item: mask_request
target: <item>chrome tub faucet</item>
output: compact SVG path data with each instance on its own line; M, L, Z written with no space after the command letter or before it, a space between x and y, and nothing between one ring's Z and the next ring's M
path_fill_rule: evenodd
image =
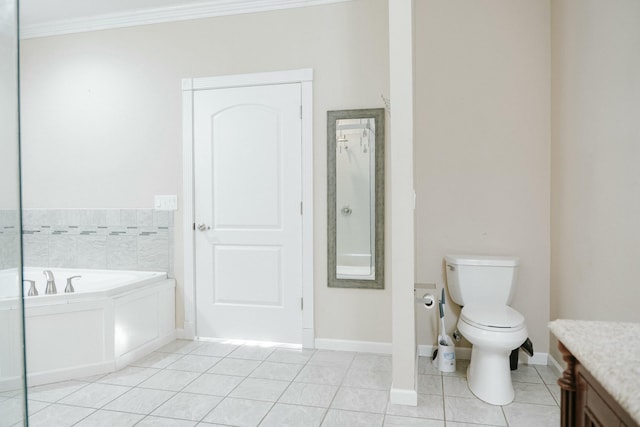
M45 294L56 294L57 292L54 275L53 274L50 270L44 270L43 273L45 276L47 281L46 285Z

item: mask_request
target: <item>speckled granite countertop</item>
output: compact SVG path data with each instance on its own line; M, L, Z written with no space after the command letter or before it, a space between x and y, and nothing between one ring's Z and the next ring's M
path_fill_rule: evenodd
M579 361L600 383L636 421L640 423L640 323L633 323L571 320L558 319L549 323L549 329Z

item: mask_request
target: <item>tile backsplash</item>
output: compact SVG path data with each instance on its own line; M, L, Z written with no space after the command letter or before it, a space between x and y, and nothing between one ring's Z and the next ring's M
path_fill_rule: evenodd
M55 267L124 270L166 271L173 278L174 218L172 211L159 211L151 209L24 209L23 214L23 228L24 264L28 267Z
M19 264L19 252L18 250L19 234L18 210L10 210L4 209L0 211L0 270L12 268L16 268Z

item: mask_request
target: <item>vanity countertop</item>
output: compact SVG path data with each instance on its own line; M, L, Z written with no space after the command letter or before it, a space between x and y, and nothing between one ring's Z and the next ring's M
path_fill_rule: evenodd
M552 332L574 356L593 376L602 386L634 419L640 423L640 323L571 320L560 319L549 322L549 328Z

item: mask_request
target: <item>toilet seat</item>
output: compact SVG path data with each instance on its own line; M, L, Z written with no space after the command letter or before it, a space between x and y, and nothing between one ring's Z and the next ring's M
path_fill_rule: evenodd
M459 319L470 325L483 330L497 332L512 332L522 330L525 326L525 319L519 312L506 305L478 304L468 304L463 307Z

